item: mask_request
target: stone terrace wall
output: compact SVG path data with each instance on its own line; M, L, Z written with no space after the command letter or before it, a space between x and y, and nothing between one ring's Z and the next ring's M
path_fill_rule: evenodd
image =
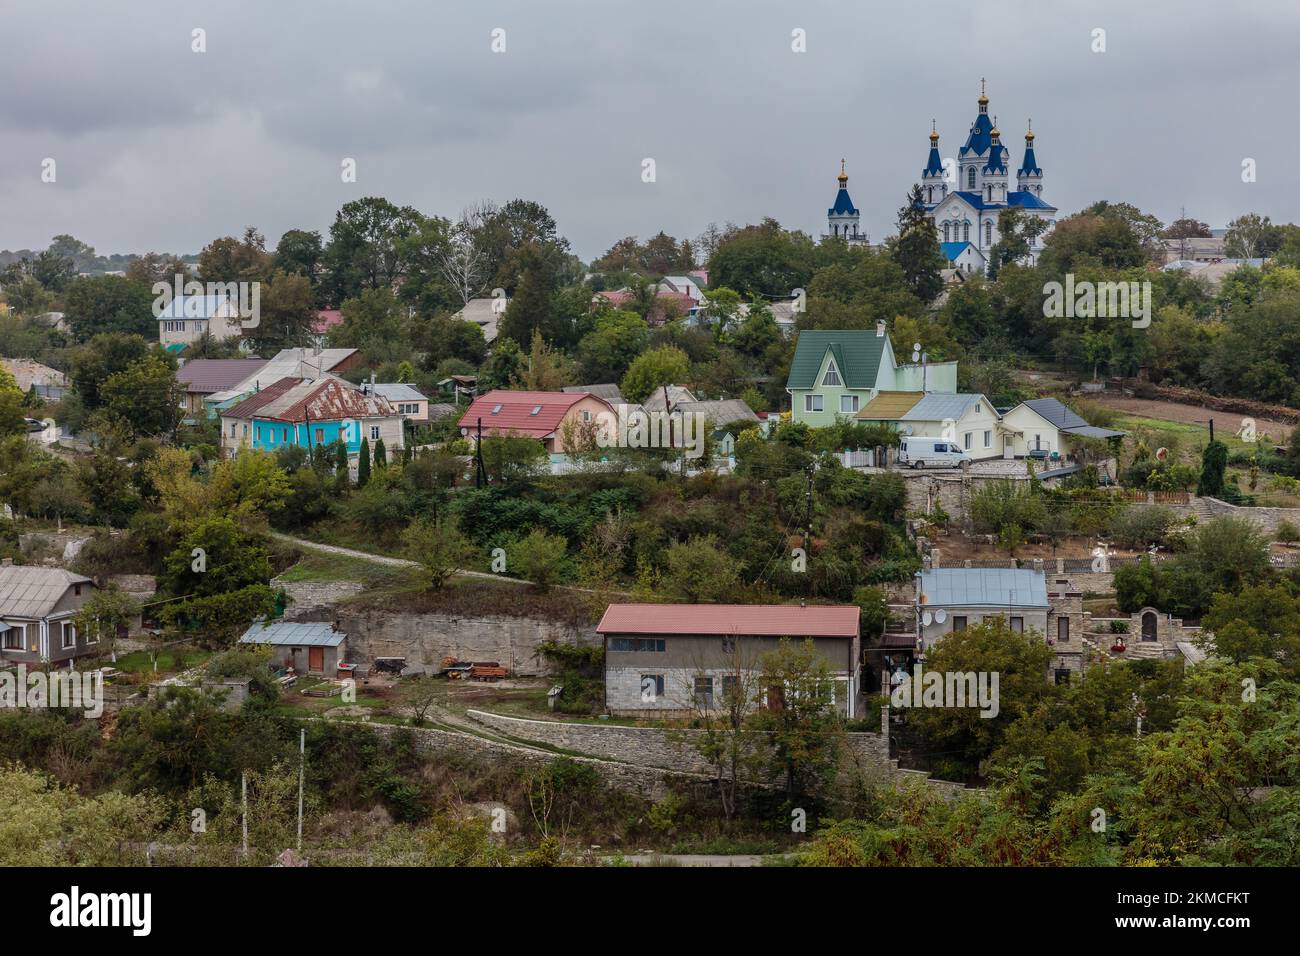
M709 773L709 765L691 745L691 739L701 732L685 729L677 731L651 727L629 727L612 724L569 723L517 718L470 710L466 715L489 728L516 739L528 740L596 757L668 769L681 772ZM888 738L879 734L855 732L846 735L849 753L862 765L885 767L888 761Z
M545 765L557 759L557 755L485 739L468 734L428 728L403 727L378 723L365 723L366 727L383 736L390 737L398 733L412 733L417 753L427 757L450 757L497 763L506 762L521 770ZM664 769L614 763L609 761L582 757L572 757L575 762L592 767L610 787L651 801L660 800L671 791L682 787L709 785L708 776Z
M546 665L537 647L549 641L571 645L599 645L601 640L593 628L581 629L551 621L501 616L466 617L444 614L393 613L380 610L355 611L343 606L290 611L287 620L331 621L348 635L348 660L367 665L377 657L404 657L412 670L429 674L441 671L443 657L475 661L499 661L514 677L544 674Z
M1211 497L1197 499L1205 505L1213 516L1217 517L1226 515L1248 519L1257 525L1265 532L1271 534L1275 532L1281 522L1286 521L1295 526L1300 528L1300 509L1294 508L1264 507L1246 507L1234 505Z

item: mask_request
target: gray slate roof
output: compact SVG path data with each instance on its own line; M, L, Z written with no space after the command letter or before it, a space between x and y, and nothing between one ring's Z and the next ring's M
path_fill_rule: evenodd
M998 569L950 568L921 571L919 592L927 597L925 607L940 608L980 607L1001 608L1049 608L1044 572L1027 569Z
M49 614L72 585L82 583L92 583L90 578L60 569L34 566L0 566L0 616L21 618L40 619Z
M1110 430L1091 425L1067 406L1055 398L1041 398L1025 401L1025 405L1065 433L1082 437L1103 439L1124 436L1124 432Z
M261 623L254 623L239 639L239 643L258 644L268 644L276 646L321 646L338 647L346 638L346 634L336 631L329 623L314 623L277 621L265 626Z
M570 386L563 387L562 392L573 393L587 392L604 400L614 406L625 403L618 384L603 383L590 385Z

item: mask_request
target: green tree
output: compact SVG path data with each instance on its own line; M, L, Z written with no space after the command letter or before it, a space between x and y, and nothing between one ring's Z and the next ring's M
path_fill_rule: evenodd
M921 186L914 184L904 206L899 210L897 222L898 232L890 247L890 254L904 273L906 285L919 300L927 303L933 300L943 288L943 282L940 272L947 264L940 249L935 225L925 210Z
M644 402L654 391L662 386L686 381L690 373L690 362L685 352L673 346L665 346L644 352L633 361L622 381L621 392L628 401L635 403Z
M711 534L672 544L663 552L664 568L658 582L660 592L674 600L696 603L724 600L735 591L739 583L739 569L737 561L719 546L717 538Z
M461 532L455 519L449 516L440 516L436 518L421 518L411 523L401 535L408 558L419 562L425 570L428 590L440 590L451 576L458 571L469 568L476 560L477 552L473 544Z
M834 696L835 683L826 659L817 652L811 639L798 643L782 638L777 648L759 657L759 683L767 702L752 718L754 728L764 736L768 750L768 764L774 778L780 780L789 800L809 794L828 781L835 771L843 741L843 726Z
M371 452L368 438L363 437L360 446L358 461L358 467L357 484L359 488L364 487L369 481L371 473Z
M122 333L157 340L158 324L153 312L154 297L149 287L121 277L99 276L73 279L68 285L65 295L65 318L77 341L85 342L102 333Z
M568 576L567 543L564 538L535 528L526 536L515 542L506 549L509 569L520 577L531 582L540 590L545 591Z

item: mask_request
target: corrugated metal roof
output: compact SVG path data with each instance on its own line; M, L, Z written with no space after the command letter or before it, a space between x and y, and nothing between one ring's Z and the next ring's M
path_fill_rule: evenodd
M482 418L484 431L491 433L512 433L539 438L555 433L568 410L590 394L585 392L571 393L496 389L475 398L459 422L461 428L476 429L478 417Z
M1024 401L1024 405L1058 428L1077 428L1087 426L1088 423L1057 399L1049 397Z
M565 386L561 390L566 393L572 393L587 392L608 402L612 405L617 405L625 402L618 384L603 383L583 386Z
M395 416L396 412L385 398L364 394L360 388L334 376L328 375L319 380L284 379L222 413L227 417L246 419L254 417L291 423L310 421L331 421ZM273 393L270 398L266 398L268 391Z
M723 426L739 421L758 423L760 420L747 403L740 399L687 402L674 406L674 411L700 416L706 421L715 426Z
M336 368L358 351L350 348L323 349L318 352L308 348L297 347L280 351L268 361L264 367L245 377L241 382L227 390L214 394L210 399L218 402L247 396L256 390L287 377L300 378L318 378Z
M860 612L857 606L827 605L731 605L709 604L610 604L596 630L604 634L777 636L794 638L817 637L856 637L859 633Z
M324 646L335 647L341 645L346 638L346 634L335 630L329 623L290 622L278 621L265 625L256 622L240 637L239 642L253 644L268 644L276 646Z
M267 365L267 359L194 359L184 364L176 373L177 381L185 385L187 392L208 394L231 388Z
M838 371L847 388L875 388L887 337L872 330L806 330L799 333L787 385L790 389L804 389L817 387L816 379L828 349L835 353Z
M942 421L949 418L959 420L973 406L979 401L993 407L981 393L958 393L952 394L926 393L924 397L899 419L905 421Z
M399 401L403 402L426 401L426 397L410 384L400 383L376 383L373 388L375 394L391 402Z
M1046 578L1043 572L1027 569L950 568L922 571L920 575L920 593L925 596L924 606L938 608L961 607L1007 607L1048 608L1049 604L1047 599Z
M11 566L0 566L0 616L40 619L49 614L73 584L93 584L90 578L60 569L34 566Z

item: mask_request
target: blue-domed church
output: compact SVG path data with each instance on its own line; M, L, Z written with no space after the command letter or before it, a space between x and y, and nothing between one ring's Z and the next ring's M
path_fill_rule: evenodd
M929 157L921 178L923 202L935 225L943 252L952 267L968 273L987 271L991 249L998 240L998 218L1003 209L1018 208L1049 223L1044 235L1056 224L1057 208L1042 198L1043 173L1036 159L1032 127L1026 132L1024 156L1016 175L1016 190L1008 189L1010 151L1002 144L995 120L989 120L989 100L982 86L977 115L964 146L957 153L952 183L938 151L939 134L931 125ZM1042 248L1042 235L1031 245L1030 262L1035 262Z

